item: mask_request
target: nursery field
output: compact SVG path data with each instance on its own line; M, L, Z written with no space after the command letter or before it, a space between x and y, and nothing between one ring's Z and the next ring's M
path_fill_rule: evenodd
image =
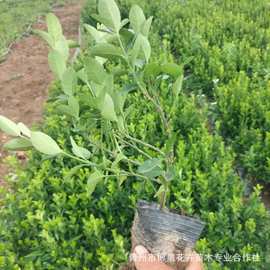
M169 208L175 213L202 220L205 226L194 248L202 257L205 269L251 270L270 269L270 214L262 200L262 193L268 194L270 181L270 45L270 6L268 0L228 0L224 1L196 0L183 1L175 0L87 0L81 14L81 44L75 44L65 37L58 19L52 13L46 16L47 30L36 32L49 48L48 64L55 78L50 88L42 125L30 128L15 119L8 119L6 115L0 116L0 129L12 139L4 145L6 151L26 151L29 161L23 168L12 154L8 161L15 172L7 178L8 190L3 186L0 196L0 269L11 270L95 269L99 270L130 269L127 265L134 240L132 226L136 207L139 200L158 203L160 209ZM79 46L81 51L75 60L72 48Z
M28 34L15 41L13 39L9 53L5 55L5 60L0 65L0 113L18 122L22 121L26 124L31 125L41 122L43 111L43 105L47 97L47 90L53 78L52 74L49 69L47 59L48 49L45 43L37 36L29 33L34 29L46 29L46 24L44 17L40 17L32 26ZM65 35L69 38L77 39L80 16L81 2L73 3L67 0L67 4L54 6L53 11L59 18L62 24ZM0 185L5 182L3 180L8 171L8 167L4 162L7 152L3 150L2 146L7 140L7 136L1 132L0 137ZM17 155L23 162L27 158L21 151Z
M0 62L5 57L9 50L10 44L16 39L20 37L25 32L29 31L29 26L35 21L37 17L49 11L52 4L57 5L62 4L66 2L65 0L55 0L57 1L49 0L34 0L36 1L28 0L2 0L0 3Z

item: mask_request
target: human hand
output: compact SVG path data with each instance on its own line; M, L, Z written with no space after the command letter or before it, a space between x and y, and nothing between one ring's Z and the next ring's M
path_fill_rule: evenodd
M135 260L135 265L137 270L173 270L172 268L161 262L157 260L153 260L153 255L152 255L142 246L137 246L134 250L134 254L138 259L139 260ZM192 252L192 253L189 257L190 259L188 264L185 269L186 270L203 270L203 265L202 261L200 257L196 252ZM139 259L140 257L145 259L141 260ZM149 260L147 260L147 257L149 257Z

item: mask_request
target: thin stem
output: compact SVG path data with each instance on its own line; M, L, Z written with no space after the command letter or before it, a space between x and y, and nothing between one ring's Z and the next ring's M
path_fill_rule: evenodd
M169 130L169 123L161 106L159 102L157 96L156 99L151 96L144 85L142 84L140 80L137 76L134 66L130 64L129 58L122 41L120 36L119 34L117 35L119 43L124 55L126 61L132 73L133 78L145 97L147 99L151 102L152 102L159 114L160 115L163 126L163 128L165 132ZM127 138L133 141L151 149L154 150L164 156L167 156L162 151L154 146L151 145L133 137L127 134L125 134L126 138ZM162 209L165 207L166 203L168 188L168 184L166 178L164 180L164 192L161 194L160 209ZM142 153L150 158L151 158L148 154L143 151L136 146L128 142L126 142L120 137L125 143L134 148L141 153ZM169 160L166 161L166 162L168 166Z
M152 159L152 157L142 150L135 145L130 143L126 141L124 141L124 143L138 151L138 152L142 154L149 159Z
M104 137L103 139L104 135L104 129L103 120L101 120L101 141L103 141ZM103 156L105 156L103 144L101 144L101 149L100 147L102 155Z
M167 129L168 131L168 126L169 128L168 122L165 116L165 114L161 106L160 106L158 102L156 102L154 98L150 96L149 92L147 90L142 84L138 78L134 70L133 70L132 74L137 84L141 90L146 99L147 99L152 102L154 106L155 106L157 110L160 115L162 123L166 132Z
M131 64L130 63L128 55L124 47L123 43L119 34L117 35L118 41L119 43L122 51L124 55L126 61L129 67L129 68L133 70L133 68Z
M93 166L99 166L96 164L91 162L77 157L70 154L66 152L62 152L62 154L70 158L85 164Z
M133 140L133 141L141 144L155 151L164 156L165 156L165 153L163 152L158 148L152 145L138 139L126 134L125 136L131 140Z
M114 156L114 153L110 150L106 148L102 147L101 146L90 141L90 144L95 147L96 147L101 150L103 150L112 156Z
M169 183L165 175L162 175L160 179L162 184L164 188L164 190L161 194L160 204L160 208L161 210L165 208L166 206L167 197L167 193L169 189Z
M146 180L150 180L145 176L140 174L132 173L127 173L127 175L132 176L138 177Z
M142 165L140 163L135 161L128 158L125 158L123 159L137 166Z
M21 132L20 135L20 137L30 140L32 138L28 136L28 135Z
M131 160L127 159L126 162L127 160L129 171L132 173L134 173L134 171L132 167L133 162L132 164ZM141 164L138 164L138 165L134 163L137 167L138 166Z
M86 81L86 84L90 91L94 98L96 96L89 82Z
M118 175L117 174L115 175L108 175L108 177L111 176L118 176L119 174L122 175L133 176L141 178L148 180L149 180L146 176L139 174L135 173L131 173L124 171L120 171ZM108 168L105 169L109 172L115 173L115 170Z
M162 108L150 95L147 90L141 83L137 76L134 68L131 64L127 53L124 47L123 43L119 34L117 36L119 43L124 55L126 61L128 65L131 70L135 81L145 97L150 101L153 103L160 115L163 125L166 131L168 128L168 122L165 116L165 114Z
M115 134L113 133L112 133L115 144L118 151L118 152L122 153L121 149L116 138Z
M137 162L126 157L123 159L135 165L139 166L141 164ZM105 152L106 151L109 155L110 153L110 156L114 158L115 156L115 154L111 151L105 148L103 148ZM93 146L98 147L100 150L101 148L99 145L95 144L92 142L90 142ZM117 142L118 147L118 151L122 152L119 145L118 144Z
M167 197L166 199L167 195L167 189L166 187L164 192L162 192L161 197L160 206L160 210L164 209L166 205L166 201Z
M135 145L130 143L130 142L125 141L125 140L120 137L116 135L116 136L122 140L123 142L124 143L129 146L133 148L139 152L140 153L147 157L149 159L153 158L152 157L142 150Z

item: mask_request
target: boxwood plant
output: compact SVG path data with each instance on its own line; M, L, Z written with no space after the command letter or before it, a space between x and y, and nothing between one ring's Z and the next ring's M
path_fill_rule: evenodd
M269 33L269 4L268 0L214 1L207 1L199 0L183 1L173 0L167 1L159 0L155 1L139 0L118 0L125 13L131 5L137 3L141 5L146 13L154 16L154 28L155 35L167 40L170 45L172 54L182 62L189 61L185 68L186 79L182 89L188 93L192 92L203 96L211 105L209 112L214 121L220 121L220 133L227 142L232 145L237 156L237 165L246 179L254 180L253 182L267 183L270 181L269 174L269 122L269 44L270 37ZM91 23L91 12L83 12L83 19ZM94 10L94 0L88 0L87 10Z
M197 250L212 257L205 261L207 269L263 269L268 267L267 255L269 251L269 215L259 199L260 187L256 187L250 196L244 197L244 184L233 170L234 154L231 148L225 146L219 134L210 134L207 116L207 106L199 97L182 93L183 65L174 64L165 42L161 46L160 55L151 57L151 47L148 39L152 17L146 18L140 7L135 5L129 10L129 19L122 19L117 5L111 0L100 0L96 8L97 14L90 15L98 25L84 25L90 40L86 53L82 54L74 65L69 64L69 41L63 36L61 27L56 17L50 13L47 18L48 32L38 32L50 45L49 64L57 79L51 91L42 131L32 131L21 123L16 124L4 116L0 116L0 128L14 138L4 146L10 150L36 149L29 152L30 158L26 169L17 168L16 177L10 179L11 192L5 194L0 212L0 267L5 269L117 269L127 261L130 248L130 230L137 199L154 200L158 197L161 207L166 205L183 214L199 216L207 225L202 238L197 245ZM243 259L247 254L255 257L249 261ZM235 259L227 260L222 259L225 255ZM235 260L237 255L241 257L241 262Z

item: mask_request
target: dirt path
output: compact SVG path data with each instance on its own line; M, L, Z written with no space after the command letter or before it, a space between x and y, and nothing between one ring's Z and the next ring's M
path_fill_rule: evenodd
M31 35L17 42L13 47L6 61L0 64L0 114L4 115L17 122L20 121L30 126L34 123L41 121L42 117L43 105L46 100L48 87L53 77L48 67L47 57L48 53L47 45L38 37ZM70 39L77 39L81 3L69 4L64 6L55 8L53 11L60 19L63 26L65 35ZM7 169L3 162L6 153L1 149L1 145L8 139L0 133L0 184L3 183L3 177L7 173ZM33 29L47 29L44 20L41 20L33 26Z

